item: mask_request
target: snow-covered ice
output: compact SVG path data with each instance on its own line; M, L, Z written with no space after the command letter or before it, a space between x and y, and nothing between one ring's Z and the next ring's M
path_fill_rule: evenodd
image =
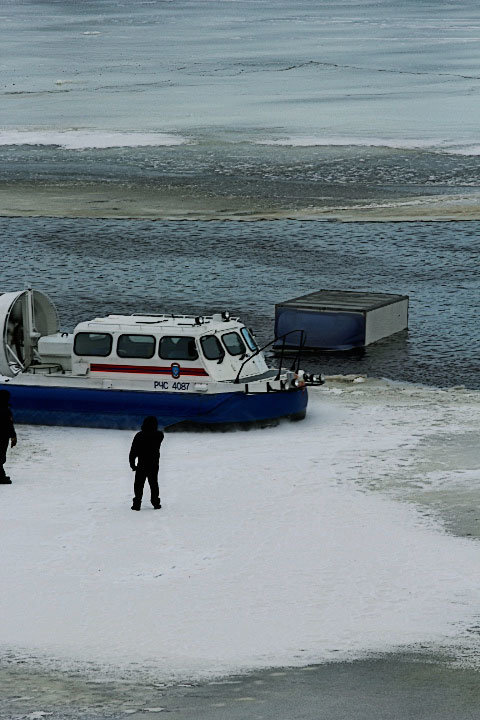
M361 385L340 383L311 392L307 420L249 432L167 434L162 453L160 483L163 509L155 512L149 505L147 489L141 513L130 511L133 476L126 461L132 432L19 426L19 445L9 453L8 468L15 484L1 488L0 519L0 636L3 649L61 660L155 667L164 677L200 677L264 666L303 664L350 657L422 643L454 644L476 617L480 603L479 543L447 534L436 520L388 495L397 478L414 477L422 459L422 444L447 423L460 437L478 412L479 393L428 389L367 381Z
M50 130L8 130L0 129L0 146L9 145L50 145L72 150L82 150L92 148L102 149L124 147L174 146L189 142L184 138L176 134L159 132L155 133L109 131L101 131L70 129L60 131Z

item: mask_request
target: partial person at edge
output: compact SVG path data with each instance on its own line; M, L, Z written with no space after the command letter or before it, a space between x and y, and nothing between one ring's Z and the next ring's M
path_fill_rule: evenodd
M10 393L6 390L0 390L0 484L11 484L11 478L5 474L4 466L6 459L9 442L12 448L17 444L17 439L14 424L13 417L10 406Z

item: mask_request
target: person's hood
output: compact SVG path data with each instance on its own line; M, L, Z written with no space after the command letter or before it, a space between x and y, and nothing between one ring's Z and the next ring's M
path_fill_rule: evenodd
M156 417L152 416L147 416L144 420L141 427L142 431L152 433L158 430L158 422Z

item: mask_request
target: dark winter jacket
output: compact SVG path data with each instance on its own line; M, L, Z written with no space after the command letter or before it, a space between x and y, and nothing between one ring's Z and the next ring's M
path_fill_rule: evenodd
M130 467L135 471L137 462L137 467L146 468L158 467L160 452L160 446L164 438L164 434L157 429L157 423L156 418L146 418L142 426L142 430L136 434L133 440L129 456Z
M16 434L13 421L13 417L10 409L8 405L0 405L0 438L5 439L16 438Z

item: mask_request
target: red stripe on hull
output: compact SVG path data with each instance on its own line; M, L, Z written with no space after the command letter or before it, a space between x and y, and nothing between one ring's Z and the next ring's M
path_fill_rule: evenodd
M147 374L152 375L167 374L173 377L171 367L151 366L135 366L123 365L101 364L91 364L89 369L93 372L107 372L116 373L139 374ZM180 368L180 372L179 377L184 376L207 377L210 375L202 368Z

